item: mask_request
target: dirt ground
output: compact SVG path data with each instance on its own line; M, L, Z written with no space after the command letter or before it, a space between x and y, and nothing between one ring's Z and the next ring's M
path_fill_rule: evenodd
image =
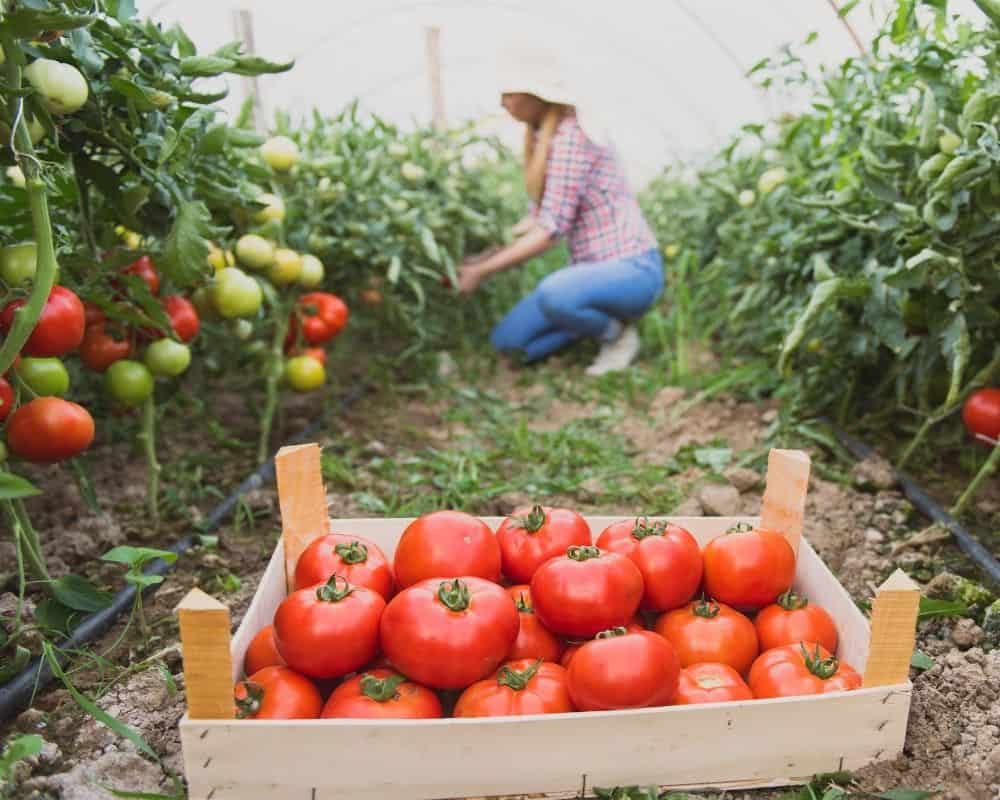
M939 619L920 624L918 647L935 660L930 670L913 673L914 693L905 752L898 760L873 766L855 775L861 788L872 793L899 787L938 790L943 800L996 800L1000 795L1000 650L983 651L983 632L969 620ZM102 693L98 705L143 735L170 771L183 774L177 727L184 705L183 679L172 609L190 586L201 585L230 604L237 625L277 537L274 490L262 489L247 498L247 505L262 516L255 528L223 528L217 550L200 548L186 555L147 609L155 634L151 643L126 641L129 657L148 666L121 678ZM813 476L808 500L806 536L856 600L866 599L897 565L912 573L933 573L943 558L955 560L956 550L938 538L912 539L924 529L924 522L877 465L856 469L857 486L847 486ZM81 714L65 689L49 689L15 721L17 731L41 733L47 743L41 755L22 765L17 797L86 800L109 797L99 786L113 785L132 792L165 792L172 787L161 768L93 719ZM674 422L670 412L684 396L683 390L667 387L622 419L622 431L635 446L637 462L658 463L689 443L722 438L737 452L759 447L776 412L770 404L752 404L725 397L700 404ZM453 392L450 400L431 403L412 399L393 404L369 397L319 438L330 443L378 441L383 449L401 446L416 429L440 447L463 433L461 426L443 419L450 403L463 401ZM54 499L38 528L73 557L67 568L85 564L114 543L143 541L140 511L124 525L108 515L87 512L69 483L64 498ZM674 513L687 514L758 513L761 499L761 475L745 470L727 472L728 485L703 481L704 473L693 467L681 476L690 490ZM601 411L595 401L582 401L551 395L544 415L534 415L530 428L552 430ZM509 372L492 381L493 390L511 404L549 396L544 386L524 386ZM110 474L100 480L99 494L115 508L141 503L141 492ZM583 485L575 496L551 498L589 512L633 514L634 509L602 503ZM72 675L79 687L92 690L105 686L106 674L87 665ZM363 513L348 493L329 496L332 517ZM527 498L516 495L496 498L476 512L506 514ZM780 792L747 792L755 800L778 797ZM111 632L98 649L110 646L121 630ZM10 595L0 598L0 616L10 604Z

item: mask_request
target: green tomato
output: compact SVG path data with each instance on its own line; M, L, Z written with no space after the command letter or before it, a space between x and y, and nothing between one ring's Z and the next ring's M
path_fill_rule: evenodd
M73 113L81 108L86 102L89 92L86 80L80 71L72 65L53 60L41 58L36 60L24 69L24 75L37 92L43 105L50 113L58 115Z
M37 248L35 242L25 242L0 248L0 278L9 286L14 287L21 286L29 282L35 276L37 261Z
M283 172L291 169L299 161L299 150L294 141L284 136L277 136L269 139L261 146L260 151L265 162L274 170Z
M754 191L749 189L745 189L740 192L738 196L738 202L741 207L745 208L753 206L756 199L756 195Z
M246 341L252 336L253 330L253 323L246 319L235 319L230 324L230 329L233 335L237 340ZM264 344L263 342L258 344Z
M221 316L228 319L254 316L262 305L263 293L260 284L251 276L236 268L227 268L220 271L216 276L212 291L213 304Z
M788 176L787 171L784 167L777 167L766 170L761 176L758 181L758 191L764 195L768 194L786 181Z
M321 260L312 254L303 254L301 257L301 270L298 279L298 284L304 288L314 288L320 285L323 280L325 269Z
M120 404L131 407L139 405L152 395L154 388L154 381L152 373L145 365L137 361L129 359L123 359L112 364L105 372L105 387L109 394Z
M278 248L275 252L275 261L269 270L268 277L277 286L285 286L295 282L299 279L302 267L302 258L298 252L285 248Z
M947 155L952 155L962 144L962 138L952 131L947 131L939 137L938 141L939 151Z
M258 224L262 224L273 221L283 221L286 213L284 202L281 197L270 193L262 193L256 197L256 202L261 204L265 207L258 211L254 215L254 219Z
M325 367L319 360L307 355L292 357L285 364L285 378L292 389L298 392L309 392L318 389L325 381Z
M26 188L26 178L19 166L15 165L7 168L6 173L12 184L19 188Z
M402 164L401 169L401 173L404 179L412 183L416 183L424 179L426 172L421 166L408 161Z
M6 462L8 454L8 450L6 444L2 441L0 441L0 463Z
M39 396L63 396L68 392L70 384L69 374L61 360L57 358L40 358L26 357L21 359L15 371L19 379L35 394Z
M262 270L269 268L274 262L276 249L274 243L256 234L248 234L243 236L237 241L235 250L236 256L240 263L251 269Z
M190 348L186 345L169 338L164 338L154 342L147 347L144 356L144 362L154 376L172 378L180 375L187 370L191 361L191 355Z

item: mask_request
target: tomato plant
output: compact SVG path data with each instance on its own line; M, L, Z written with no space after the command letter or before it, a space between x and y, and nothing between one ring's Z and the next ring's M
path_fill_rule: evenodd
M795 575L795 554L785 538L778 532L738 527L710 541L703 551L705 587L710 597L741 610L755 610L773 603L779 595L790 588Z
M286 666L268 666L250 675L246 680L238 682L234 689L237 719L313 719L319 717L323 705L319 691L311 681Z
M861 675L848 665L841 662L817 643L798 643L775 648L762 653L755 661L748 675L748 684L755 698L767 698L826 693L860 688L862 683Z
M294 585L296 590L327 582L334 574L344 577L351 585L364 587L378 593L387 601L392 597L394 580L392 570L382 550L375 543L361 537L339 533L331 533L314 540L301 554L295 568Z
M531 600L530 587L522 584L508 587L507 592L513 599L519 615L519 631L516 639L507 655L508 660L535 659L559 663L565 647L562 641L544 627L535 615Z
M479 519L463 512L445 510L422 515L405 529L397 545L394 557L394 569L397 586L404 588L426 579L474 576L494 582L499 580L501 559L499 546L493 533L487 525Z
M300 326L302 337L308 345L320 345L326 343L340 333L347 324L349 314L346 304L336 295L325 292L311 292L300 297L296 306L296 314L290 326L290 335L294 338Z
M717 663L699 663L681 668L677 692L673 702L678 705L711 703L749 700L753 698L751 690L739 673L727 664Z
M10 414L13 409L15 400L15 394L12 386L6 378L0 377L0 422L4 421Z
M468 687L457 700L454 710L454 717L514 716L532 714L564 713L576 710L567 689L567 672L562 666L537 659L510 660L498 670L496 676L479 681Z
M24 76L38 93L41 103L50 113L58 115L70 114L79 110L87 100L89 95L88 84L82 73L73 65L50 59L38 58L24 69Z
M346 680L333 691L322 710L321 718L408 719L422 719L441 718L442 712L441 702L432 690L408 680L403 676L388 668L374 668Z
M150 256L146 255L142 255L135 261L125 267L123 273L139 277L146 285L149 291L153 295L158 295L160 288L160 278L154 262Z
M548 508L536 505L529 508L519 508L502 522L496 533L501 555L501 569L505 577L516 583L529 583L536 570L550 558L564 554L571 545L591 545L591 534L589 526L580 514L568 509Z
M389 603L381 620L381 642L384 653L392 664L411 679L430 687L441 689L463 689L494 671L506 657L518 634L518 613L508 594L496 583L470 576L446 581L435 579L424 580L400 591Z
M646 519L618 522L606 528L597 539L596 545L603 550L619 553L631 559L639 569L644 581L643 609L662 611L680 607L690 601L700 585L702 576L702 556L700 547L689 531L671 523L649 523Z
M39 397L19 406L10 417L6 426L7 444L13 454L29 462L44 463L53 463L72 458L88 448L93 440L95 432L94 422L89 412L78 404L56 397Z
M255 634L248 647L244 659L244 673L249 676L266 667L275 666L286 666L285 661L278 652L274 639L273 625L267 625Z
M604 552L593 546L573 546L568 549L565 555L550 559L537 569L530 585L536 613L543 625L554 633L575 638L589 638L603 630L625 625L638 609L643 593L643 578L637 567L626 557L616 553Z
M683 667L706 662L727 664L741 674L746 674L759 652L758 640L754 625L748 618L731 608L718 602L704 600L691 603L686 607L668 612L656 621L655 630L674 646Z
M837 629L833 619L825 609L810 602L805 598L790 590L780 595L776 603L761 609L754 620L761 651L805 641L818 643L831 652L836 652L838 641Z

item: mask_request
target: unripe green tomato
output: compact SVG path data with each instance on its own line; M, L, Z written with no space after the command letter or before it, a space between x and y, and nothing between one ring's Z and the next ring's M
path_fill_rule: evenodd
M273 169L281 172L290 170L299 160L299 150L294 141L284 136L277 136L269 139L261 146L260 151L265 162Z
M962 144L962 138L952 131L947 131L939 137L938 143L940 151L947 155L952 155Z
M311 356L303 355L288 359L285 366L285 378L292 389L298 392L309 392L318 389L325 381L325 366L319 361Z
M222 317L228 319L254 316L261 307L263 294L260 284L251 276L236 268L226 268L217 273L212 289L212 298L214 306Z
M256 197L256 201L265 206L254 214L254 219L258 224L262 224L273 221L280 221L284 220L286 213L284 202L282 198L276 195L269 193L262 193Z
M411 162L404 162L401 168L401 173L404 179L412 183L420 182L425 176L425 170L420 166Z
M163 338L152 343L147 347L144 357L144 362L154 376L171 378L179 376L187 370L191 361L191 353L188 346L169 338Z
M387 147L389 154L395 158L403 158L408 154L409 148L401 142L391 142Z
M302 269L302 258L298 252L284 248L278 248L275 252L275 259L267 274L272 283L280 287L286 286L298 280Z
M267 239L255 234L248 234L241 237L236 244L236 256L240 263L253 270L263 270L269 268L274 262L276 249L274 243Z
M320 259L311 254L303 254L301 257L301 270L298 279L298 284L304 288L314 288L318 286L322 283L325 271L324 265Z
M788 176L787 171L784 167L777 167L766 170L761 176L758 181L758 191L763 195L768 194L786 181Z
M738 196L738 202L741 207L745 208L753 206L756 199L756 195L754 191L749 189L747 189L740 192Z
M18 188L26 188L26 178L19 166L15 165L7 168L6 173L10 181Z
M139 405L152 395L154 388L154 381L152 373L143 363L129 359L123 359L112 364L105 372L105 388L114 400L123 405L131 407Z
M0 248L0 277L8 286L15 287L21 286L29 282L36 275L37 261L37 245L33 242L25 242Z
M57 358L45 358L23 357L15 369L17 376L33 393L39 396L63 396L68 392L70 385L70 379L69 374L61 360Z
M219 319L219 314L214 304L211 289L207 287L201 287L192 292L191 299L199 315L202 320L215 320Z
M241 341L246 341L252 336L253 330L253 324L250 320L244 319L235 319L230 324L230 328L235 338Z
M33 62L24 69L24 76L37 92L42 104L50 113L58 115L69 114L79 110L86 102L89 92L86 80L80 71L70 64L48 59L40 58Z

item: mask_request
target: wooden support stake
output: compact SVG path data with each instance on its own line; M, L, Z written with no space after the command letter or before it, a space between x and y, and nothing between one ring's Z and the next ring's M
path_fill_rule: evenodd
M761 528L778 532L783 534L797 556L803 530L805 506L811 463L809 455L803 451L772 449L769 454L766 482L761 515Z
M189 717L193 719L233 719L235 714L232 679L232 665L230 649L230 615L227 607L201 590L194 587L184 598L177 609L178 613L186 697Z
M866 688L907 683L916 640L916 625L920 595L919 586L902 570L898 569L879 587L872 606L870 626L871 631L868 657L862 684Z
M320 446L315 443L284 447L279 450L275 459L278 493L282 524L282 537L285 551L286 585L288 593L293 590L295 566L301 554L311 542L329 532L329 522L325 490L323 485L320 462Z
M436 130L441 131L445 130L446 124L440 53L440 28L436 26L430 26L425 29L425 49L430 88L432 115L433 124Z

